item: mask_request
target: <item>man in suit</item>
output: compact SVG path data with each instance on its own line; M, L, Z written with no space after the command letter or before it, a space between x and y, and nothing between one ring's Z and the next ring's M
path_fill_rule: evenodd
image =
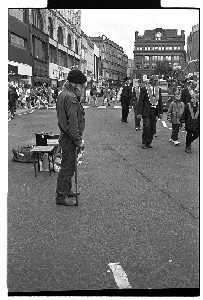
M181 96L181 100L186 106L191 100L191 95L193 94L194 90L195 89L197 84L196 83L195 81L191 80L188 82L188 86L182 90Z
M153 139L153 136L156 132L156 122L158 118L162 118L163 110L162 99L161 90L157 85L157 80L155 75L152 75L149 80L148 84L145 87L141 88L137 107L137 117L141 119L142 116L143 122L142 145L142 149L151 148L153 148L151 144Z
M127 120L129 112L129 108L131 100L132 94L132 87L130 85L130 81L129 77L126 77L124 80L125 82L122 88L121 87L121 92L120 97L122 109L122 117L121 121L124 122L128 123Z

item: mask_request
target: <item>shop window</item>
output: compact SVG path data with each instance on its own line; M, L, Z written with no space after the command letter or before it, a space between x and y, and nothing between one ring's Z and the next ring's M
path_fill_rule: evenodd
M51 18L49 16L48 23L49 21L48 29L50 38L54 39L53 38L53 23Z
M149 61L149 56L145 56L144 59L145 57L145 61Z
M63 45L63 34L61 26L60 28L59 26L57 34L58 42L59 44Z
M27 39L25 39L12 33L11 34L11 45L15 46L19 48L26 49L28 49L28 43Z
M33 15L33 25L38 29L42 31L43 31L43 22L41 14L39 10L37 9L36 9L31 12L33 12L32 17Z
M26 10L24 9L9 9L9 13L10 15L15 17L21 21L25 23L26 23Z
M46 47L45 43L40 40L36 38L35 37L34 45L35 45L34 49L35 47L34 52L34 57L38 58L36 59L45 60L46 58Z

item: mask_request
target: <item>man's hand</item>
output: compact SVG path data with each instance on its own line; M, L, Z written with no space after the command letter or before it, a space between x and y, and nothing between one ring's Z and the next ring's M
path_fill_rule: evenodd
M161 115L160 113L159 118L162 119L162 114Z
M80 150L84 150L85 146L84 141L83 139L82 142L80 146L79 147Z
M140 119L141 119L142 116L141 115L137 115L137 118Z

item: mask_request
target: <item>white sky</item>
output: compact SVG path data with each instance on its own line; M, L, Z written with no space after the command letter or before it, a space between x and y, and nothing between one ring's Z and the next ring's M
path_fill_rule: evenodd
M156 28L171 29L178 29L178 33L179 35L181 30L185 30L186 40L187 42L187 37L191 31L193 25L199 24L199 10L195 9L146 9L82 9L81 24L81 29L89 36L100 36L103 34L107 36L111 40L123 48L125 54L127 54L129 58L133 59L133 55L135 36L135 31L138 31L141 36L144 32L144 30L152 30Z

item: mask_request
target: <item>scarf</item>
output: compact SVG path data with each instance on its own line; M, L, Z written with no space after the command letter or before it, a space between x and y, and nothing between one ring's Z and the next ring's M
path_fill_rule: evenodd
M197 118L199 114L199 106L197 106L197 109L195 113L194 112L194 108L192 107L190 101L189 103L189 108L192 119L197 119Z
M148 85L146 86L149 99L149 100L151 104L151 105L156 106L158 104L159 94L159 87L155 86L153 87L154 91L154 96L152 93L151 87L152 86Z

